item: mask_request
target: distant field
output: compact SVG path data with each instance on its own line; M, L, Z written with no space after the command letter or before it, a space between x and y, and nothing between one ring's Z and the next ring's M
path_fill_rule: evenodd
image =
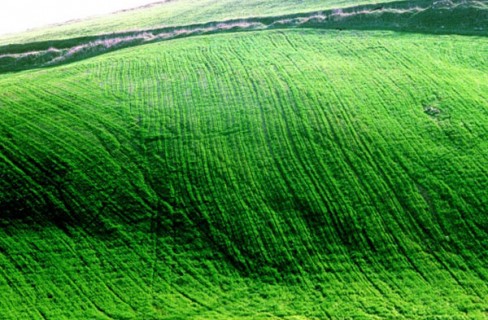
M303 1L289 0L247 0L243 1L227 0L169 0L144 8L119 13L109 16L104 16L52 27L38 29L19 34L4 36L0 37L0 45L57 39L61 39L138 29L146 29L166 26L183 25L239 18L276 15L322 10L365 4L387 2L379 0L307 0Z
M422 0L376 4L368 4L344 8L279 14L208 22L194 23L148 29L128 29L124 31L101 34L86 35L83 30L77 30L74 38L53 39L41 41L38 37L35 42L21 43L0 46L0 74L61 65L90 58L126 48L164 41L212 34L294 29L313 29L351 31L371 31L375 30L425 34L477 36L482 37L488 36L488 5L482 2L464 1L455 3L443 1L437 2ZM119 17L124 12L109 17ZM478 42L484 38L476 38Z
M485 37L441 36L375 31L336 31L301 29L202 36L135 47L59 67L0 75L0 319L75 318L114 319L290 319L365 318L486 319L488 308L488 236L488 43ZM170 23L221 18L227 14L212 7L183 16L185 1L164 4L175 7ZM274 11L274 6L249 7L231 15L265 14ZM87 24L87 33L117 28L120 19L99 27ZM284 10L303 8L290 0ZM313 10L322 5L317 0L304 8ZM147 26L158 23L148 15ZM124 28L133 27L129 19Z

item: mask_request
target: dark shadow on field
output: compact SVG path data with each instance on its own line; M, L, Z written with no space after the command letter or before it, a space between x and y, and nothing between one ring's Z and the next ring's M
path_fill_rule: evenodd
M447 0L433 1L421 0L417 1L402 1L358 6L346 8L268 17L255 17L182 26L140 30L59 40L54 40L21 44L13 44L0 47L0 73L14 72L31 69L55 66L82 60L109 52L139 45L199 35L292 28L306 28L348 30L380 30L432 34L449 34L483 36L488 36L488 6L485 1L451 1Z

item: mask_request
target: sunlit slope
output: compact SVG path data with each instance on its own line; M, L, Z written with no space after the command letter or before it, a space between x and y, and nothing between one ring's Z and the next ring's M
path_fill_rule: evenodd
M487 263L488 151L488 44L485 38L402 34L387 32L340 32L305 30L291 30L205 36L137 47L56 68L0 76L0 215L0 319L44 318L269 319L323 319L328 317L413 318L440 316L484 319L488 309Z
M63 24L36 29L23 33L8 35L0 37L0 46L12 43L39 41L85 36L124 31L129 30L146 29L167 26L184 25L231 19L261 16L269 16L329 9L365 4L387 2L379 0L306 0L299 1L295 0L248 0L244 1L232 0L172 0L168 1L156 1L151 5L126 11L117 12L113 14L77 21L73 21Z
M434 2L427 0L408 1L361 5L344 8L283 14L225 20L139 30L127 29L122 32L115 32L95 35L54 40L57 36L50 40L22 43L0 46L0 73L17 72L31 69L56 66L90 58L125 48L146 44L182 38L221 33L278 30L294 28L311 28L349 31L354 30L374 30L421 33L427 34L488 36L488 5L483 2L471 1L453 2ZM83 29L73 36L83 35ZM285 5L283 11L288 12Z

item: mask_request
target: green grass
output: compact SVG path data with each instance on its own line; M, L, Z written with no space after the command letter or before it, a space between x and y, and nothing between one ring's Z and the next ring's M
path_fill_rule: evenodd
M173 0L134 10L116 13L112 15L97 17L49 27L31 30L27 32L0 37L0 45L23 42L24 43L84 36L97 35L103 33L121 32L128 30L148 29L169 26L194 24L231 19L261 16L269 16L330 9L374 3L387 2L379 0L308 0L304 1L288 0L248 0L244 1L226 0Z
M487 257L488 159L488 43L484 37L442 36L374 31L334 31L304 29L204 36L141 46L58 67L0 75L0 271L0 319L38 318L155 319L216 319L435 318L484 319L488 313Z
M73 38L22 43L0 46L0 73L15 72L37 68L49 67L78 61L129 47L181 38L220 33L229 33L301 28L308 28L338 30L385 30L429 34L487 36L488 31L485 27L488 23L488 6L481 2L461 2L457 3L445 2L440 3L423 0L362 5L339 9L333 9L311 12L275 15L235 19L140 30L127 30L123 32L85 36L83 31L77 33L78 37Z

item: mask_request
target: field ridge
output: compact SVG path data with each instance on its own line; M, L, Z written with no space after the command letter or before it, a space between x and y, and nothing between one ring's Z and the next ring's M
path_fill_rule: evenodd
M126 32L87 37L22 44L13 44L0 47L0 73L18 71L53 66L80 60L128 47L191 36L229 32L258 31L274 29L299 28L310 28L352 30L386 30L438 34L454 34L484 36L488 36L488 7L481 2L475 1L456 3L448 1L439 1L435 2L423 0L415 1L402 1L369 5L364 5L296 14L228 20L224 21Z

